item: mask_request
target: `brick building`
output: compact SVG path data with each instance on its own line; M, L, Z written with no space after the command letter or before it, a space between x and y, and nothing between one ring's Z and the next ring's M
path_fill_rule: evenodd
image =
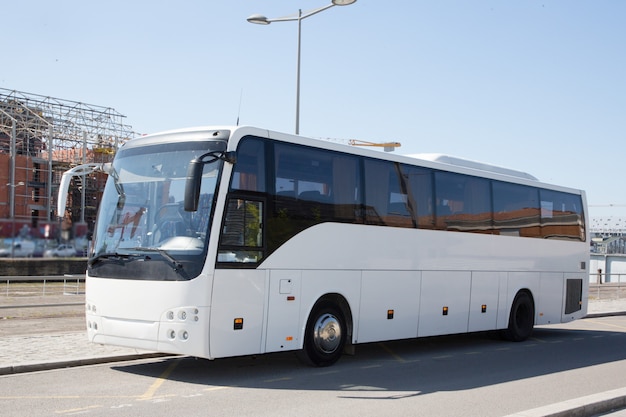
M43 239L68 239L75 235L84 236L95 220L98 203L107 177L100 172L72 179L66 213L56 213L57 194L61 177L64 171L80 164L110 162L119 146L133 135L130 127L122 123L124 116L109 108L10 90L0 89L0 238L20 236L24 238Z

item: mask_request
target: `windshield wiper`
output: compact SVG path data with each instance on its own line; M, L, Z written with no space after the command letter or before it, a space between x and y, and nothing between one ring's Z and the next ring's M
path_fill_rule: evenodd
M131 250L147 252L156 252L160 254L163 258L167 260L174 271L178 272L182 272L184 265L175 259L168 253L162 249L151 247L136 247Z
M132 260L136 260L144 257L144 256L133 254L121 254L116 252L114 253L104 253L97 256L93 258L89 259L88 264L89 266L93 266L98 263L106 261L111 261L118 264L123 264L128 261Z

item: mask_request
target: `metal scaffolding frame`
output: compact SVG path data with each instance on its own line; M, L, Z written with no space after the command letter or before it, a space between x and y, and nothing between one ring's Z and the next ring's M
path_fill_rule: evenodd
M0 203L10 208L3 217L12 220L30 221L34 226L38 221L55 222L58 218L65 218L74 223L89 223L94 219L104 179L97 175L78 177L76 191L70 195L67 213L54 213L56 195L62 172L79 164L94 162L110 162L119 146L134 136L131 126L124 123L125 116L112 108L0 88L0 154L8 154L9 168L8 176L0 178Z

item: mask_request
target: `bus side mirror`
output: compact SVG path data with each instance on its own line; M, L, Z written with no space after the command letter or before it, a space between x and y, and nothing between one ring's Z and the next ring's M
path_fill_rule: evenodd
M188 167L185 187L184 204L184 211L194 212L197 211L201 186L203 167L205 163L197 159L195 159L190 162Z

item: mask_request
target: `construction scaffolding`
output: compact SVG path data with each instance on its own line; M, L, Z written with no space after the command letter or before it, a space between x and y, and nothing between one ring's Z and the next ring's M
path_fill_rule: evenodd
M122 123L125 116L110 108L0 88L0 237L59 238L62 231L74 233L79 236L86 234L95 220L97 208L106 178L101 173L76 178L69 197L66 213L55 213L56 197L62 173L78 164L110 162L119 146L134 136L131 126Z

